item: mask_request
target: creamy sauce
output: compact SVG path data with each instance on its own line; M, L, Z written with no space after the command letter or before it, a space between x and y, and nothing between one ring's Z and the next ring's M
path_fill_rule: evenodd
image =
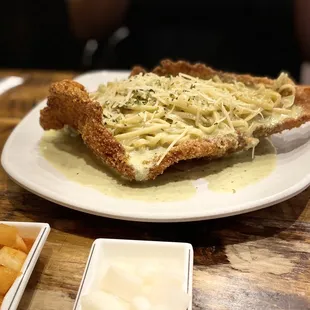
M41 153L56 169L60 171L70 180L95 189L100 191L107 195L115 197L124 197L131 199L153 201L171 201L188 199L196 193L196 188L189 179L179 177L179 171L170 171L164 174L153 181L142 183L131 182L124 180L102 163L97 161L84 144L82 140L79 136L71 136L61 131L49 131L44 134L40 144Z
M186 161L173 166L153 181L149 181L142 183L131 182L124 180L100 162L98 162L84 144L80 137L76 136L71 136L61 131L47 131L44 135L40 143L41 154L58 170L70 180L95 189L107 195L115 197L137 200L152 201L175 201L188 199L195 195L196 191L195 183L191 182L202 178L207 180L209 189L213 191L222 192L233 192L246 186L257 182L266 177L273 171L276 161L275 151L271 143L266 139L260 142L255 151L255 159L252 161L252 151L243 152L232 156L211 162L203 160Z
M253 161L252 156L252 150L232 155L229 159L218 159L214 165L210 163L206 168L207 176L205 177L209 184L208 187L210 190L224 192L234 192L247 186L247 185L255 183L267 177L272 172L276 165L276 160L275 149L269 140L265 139L258 144L255 150L255 157Z

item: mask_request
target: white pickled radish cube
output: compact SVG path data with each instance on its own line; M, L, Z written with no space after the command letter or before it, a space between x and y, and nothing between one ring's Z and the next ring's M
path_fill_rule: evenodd
M148 296L149 296L153 288L151 285L145 285L142 287L141 294L142 295L147 297Z
M182 289L183 284L184 280L184 276L179 274L174 273L167 271L156 272L151 278L150 276L147 283L153 286L168 286L176 288Z
M167 285L157 286L158 285L154 286L148 297L152 305L164 305L168 306L169 309L186 310L188 307L190 300L190 296L181 289Z
M102 291L94 291L86 295L82 296L81 300L82 310L130 310L130 306L129 304L124 302L115 296L109 294Z
M134 263L127 262L123 260L118 260L110 264L110 266L118 268L123 270L127 272L134 273L135 275L137 267Z
M156 262L151 262L153 263L144 263L138 268L137 269L137 275L143 278L146 283L148 283L157 273L163 269L161 265L160 264Z
M131 305L131 310L149 310L151 309L151 305L148 299L144 296L137 296L133 298Z
M141 288L142 288L143 280L139 277L133 274L115 266L110 266L102 280L101 284L101 288L105 291L112 294L117 296L129 302L136 296L139 295Z
M168 307L167 305L157 305L153 306L150 310L179 310L181 309L176 309L172 308L174 309Z

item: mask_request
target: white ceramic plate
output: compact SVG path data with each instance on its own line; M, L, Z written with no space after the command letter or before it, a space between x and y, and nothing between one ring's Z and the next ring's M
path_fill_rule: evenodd
M272 141L277 149L277 164L275 169L268 177L233 194L212 192L208 190L207 186L198 184L198 190L195 196L187 200L170 202L157 202L139 201L110 197L95 190L70 181L48 163L39 153L38 144L44 132L39 125L39 112L47 103L43 101L28 114L14 130L5 145L2 155L2 165L11 178L23 187L36 194L61 205L85 212L108 217L138 221L163 222L175 222L199 220L228 216L247 212L266 207L289 198L299 193L310 184L310 124L272 137ZM124 72L112 72L103 71L85 74L75 79L86 86L89 91L94 91L100 83L126 77L128 73Z
M144 265L151 261L156 261L162 265L167 267L167 272L171 271L171 263L174 271L178 274L183 274L183 290L192 297L193 263L193 249L191 244L174 242L143 241L131 240L109 239L96 239L92 246L81 282L73 310L81 310L81 297L95 290L100 290L100 284L106 269L106 265L120 258L126 259L128 264L139 265ZM191 300L187 310L192 310L192 302Z
M1 223L16 227L23 238L30 238L35 240L30 252L28 254L21 271L21 275L17 278L10 289L5 296L3 303L0 310L13 310L17 309L19 303L28 282L37 261L45 243L50 231L50 227L47 223L17 222L12 222L0 221Z

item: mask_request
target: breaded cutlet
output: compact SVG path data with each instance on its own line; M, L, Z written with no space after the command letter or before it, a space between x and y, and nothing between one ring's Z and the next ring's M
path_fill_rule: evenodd
M150 73L140 67L133 68L130 77L124 82L109 83L93 94L88 93L84 86L74 81L66 80L51 84L47 105L41 112L40 123L44 130L54 129L59 130L67 126L78 132L86 145L97 157L125 178L131 180L143 181L154 179L172 165L182 160L201 158L212 159L222 157L231 153L255 147L260 138L300 126L310 120L310 87L296 85L286 75L282 75L276 80L260 77L221 72L201 64L191 64L183 61L173 62L166 59Z

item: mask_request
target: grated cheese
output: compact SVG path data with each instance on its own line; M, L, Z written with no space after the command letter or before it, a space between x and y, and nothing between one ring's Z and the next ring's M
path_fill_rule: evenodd
M294 106L295 94L295 87L284 72L271 85L246 85L238 81L228 82L222 81L220 77L216 76L211 79L205 80L181 73L174 77L160 76L150 73L133 76L123 81L110 82L106 85L101 85L96 92L92 93L91 97L103 106L103 121L106 127L110 130L117 140L122 143L127 151L153 150L160 147L163 151L158 162L161 162L172 147L190 139L203 139L231 134L242 133L249 136L260 126L269 126L288 117L297 117L301 112L298 106Z

